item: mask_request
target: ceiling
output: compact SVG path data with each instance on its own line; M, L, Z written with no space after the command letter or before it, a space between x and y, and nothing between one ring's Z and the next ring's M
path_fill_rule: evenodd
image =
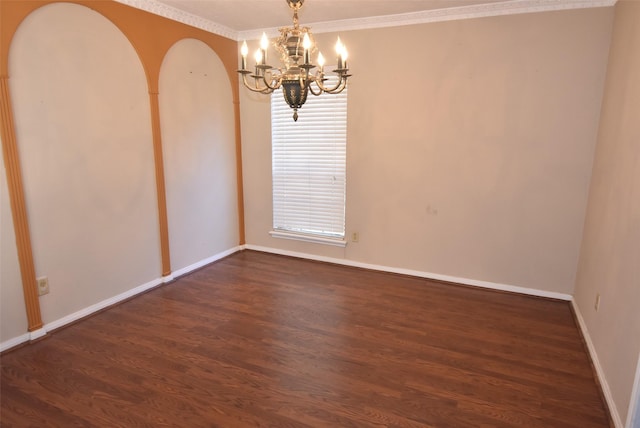
M292 13L285 0L158 0L159 2L219 24L239 32L258 29L287 26L291 23ZM362 18L393 15L457 7L463 7L472 5L508 2L513 0L307 0L299 12L300 22L304 24Z
M342 31L413 24L440 21L568 9L612 6L618 0L304 0L305 2L299 13L301 25L313 26L314 32ZM268 35L278 35L277 28L291 25L292 13L285 0L115 0L122 3L217 34L237 40L258 38L264 29Z

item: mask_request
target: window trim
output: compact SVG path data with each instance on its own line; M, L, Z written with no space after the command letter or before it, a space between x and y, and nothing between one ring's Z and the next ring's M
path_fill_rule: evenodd
M332 238L320 236L312 234L298 233L288 231L280 230L273 230L268 233L274 238L278 238L301 241L321 244L335 246L345 248L348 242L344 239L338 238Z

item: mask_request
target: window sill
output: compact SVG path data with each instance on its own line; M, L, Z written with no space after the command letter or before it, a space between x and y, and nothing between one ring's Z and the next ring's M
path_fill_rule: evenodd
M301 234L292 232L278 231L270 231L269 234L275 238L288 239L321 244L342 247L346 247L347 241L343 239L322 237L311 235Z

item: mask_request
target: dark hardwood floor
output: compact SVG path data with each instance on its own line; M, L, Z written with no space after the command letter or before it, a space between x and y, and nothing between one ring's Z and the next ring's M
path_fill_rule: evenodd
M609 419L568 303L472 288L249 251L242 251L185 277L59 331L44 340L7 353L1 356L1 427L62 427L85 426L114 427L523 427L609 427Z

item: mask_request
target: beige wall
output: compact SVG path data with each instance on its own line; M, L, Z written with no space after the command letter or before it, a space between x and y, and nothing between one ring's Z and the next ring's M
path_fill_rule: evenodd
M238 245L238 222L233 103L229 81L222 63L213 50L201 41L193 39L184 39L172 47L166 55L160 74L160 112L162 128L170 246L173 271L178 271Z
M605 92L582 247L575 292L575 300L587 327L620 417L624 422L628 412L633 382L640 351L640 121L640 1L619 1L615 8L615 19ZM601 295L600 309L596 312L594 305L597 293Z
M598 123L612 21L613 8L602 8L476 19L391 28L340 33L350 53L353 76L349 89L347 184L347 235L358 231L361 240L344 249L271 238L271 185L269 103L241 90L243 148L247 243L255 245L456 277L569 294L573 291ZM332 52L336 34L324 34L316 37L326 56Z
M10 87L14 103L15 127L24 178L25 195L31 233L36 276L48 276L51 293L40 298L43 320L46 324L157 278L161 272L152 142L147 84L144 71L136 52L123 34L107 19L86 7L64 3L43 6L29 15L16 32L9 57Z

